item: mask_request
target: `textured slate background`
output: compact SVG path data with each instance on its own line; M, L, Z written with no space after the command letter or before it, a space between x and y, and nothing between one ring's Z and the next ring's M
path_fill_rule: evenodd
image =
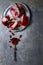
M13 58L14 60L13 53L14 52L12 47L11 50L9 46L12 45L8 42L9 38L9 34L11 33L9 33L7 28L3 26L1 22L0 23L0 65L43 65L43 0L31 0L33 1L29 0L23 0L21 1L29 5L30 8L32 13L32 24L25 30L21 32L18 32L16 36L18 36L20 34L24 35L23 36L21 41L17 46L18 50L17 51L17 62L14 61ZM13 1L7 0L0 0L0 20L3 14L4 9L9 5L10 5L11 2L15 2L12 0Z

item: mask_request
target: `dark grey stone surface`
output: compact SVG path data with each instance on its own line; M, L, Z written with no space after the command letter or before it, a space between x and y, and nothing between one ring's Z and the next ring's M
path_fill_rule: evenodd
M19 32L18 31L17 36L20 34L24 35L23 36L21 42L20 41L18 45L17 46L17 50L18 48L17 53L17 62L14 61L13 52L14 52L12 47L11 50L9 46L12 45L8 42L9 38L9 34L11 33L9 33L7 28L3 26L1 22L0 23L0 65L43 65L43 9L37 8L39 9L35 8L32 8L30 5L30 7L32 14L32 22L30 26L25 30L21 32ZM7 0L0 0L0 19L1 19L4 9L13 1ZM27 1L24 2L27 3Z

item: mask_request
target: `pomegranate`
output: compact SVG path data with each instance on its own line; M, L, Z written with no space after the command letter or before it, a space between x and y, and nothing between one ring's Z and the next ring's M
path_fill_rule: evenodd
M19 17L23 15L24 13L25 15L25 11L24 8L22 4L16 3L17 6L19 10Z
M24 14L21 18L21 24L22 26L26 26L28 23L28 17L25 15Z
M10 9L10 11L13 17L16 18L19 16L19 10L16 5L15 6L11 6Z

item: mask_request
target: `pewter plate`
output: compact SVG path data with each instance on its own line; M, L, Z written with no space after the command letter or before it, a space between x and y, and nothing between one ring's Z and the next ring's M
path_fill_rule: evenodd
M29 20L28 21L28 25L30 22L30 10L26 5L26 4L18 2L16 2L14 3L18 3L22 4L23 8L24 7L27 17L28 15ZM13 3L7 7L4 11L3 16L5 16L7 14L12 15L8 12L11 12L9 11L11 6L15 4ZM27 29L25 28L29 25L25 26L21 26L14 30L17 32L18 31L23 31L25 29Z

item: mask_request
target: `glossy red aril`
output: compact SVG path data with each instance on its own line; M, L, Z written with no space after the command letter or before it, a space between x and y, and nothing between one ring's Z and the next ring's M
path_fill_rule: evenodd
M24 14L21 18L21 25L26 26L28 23L28 17L25 15Z

